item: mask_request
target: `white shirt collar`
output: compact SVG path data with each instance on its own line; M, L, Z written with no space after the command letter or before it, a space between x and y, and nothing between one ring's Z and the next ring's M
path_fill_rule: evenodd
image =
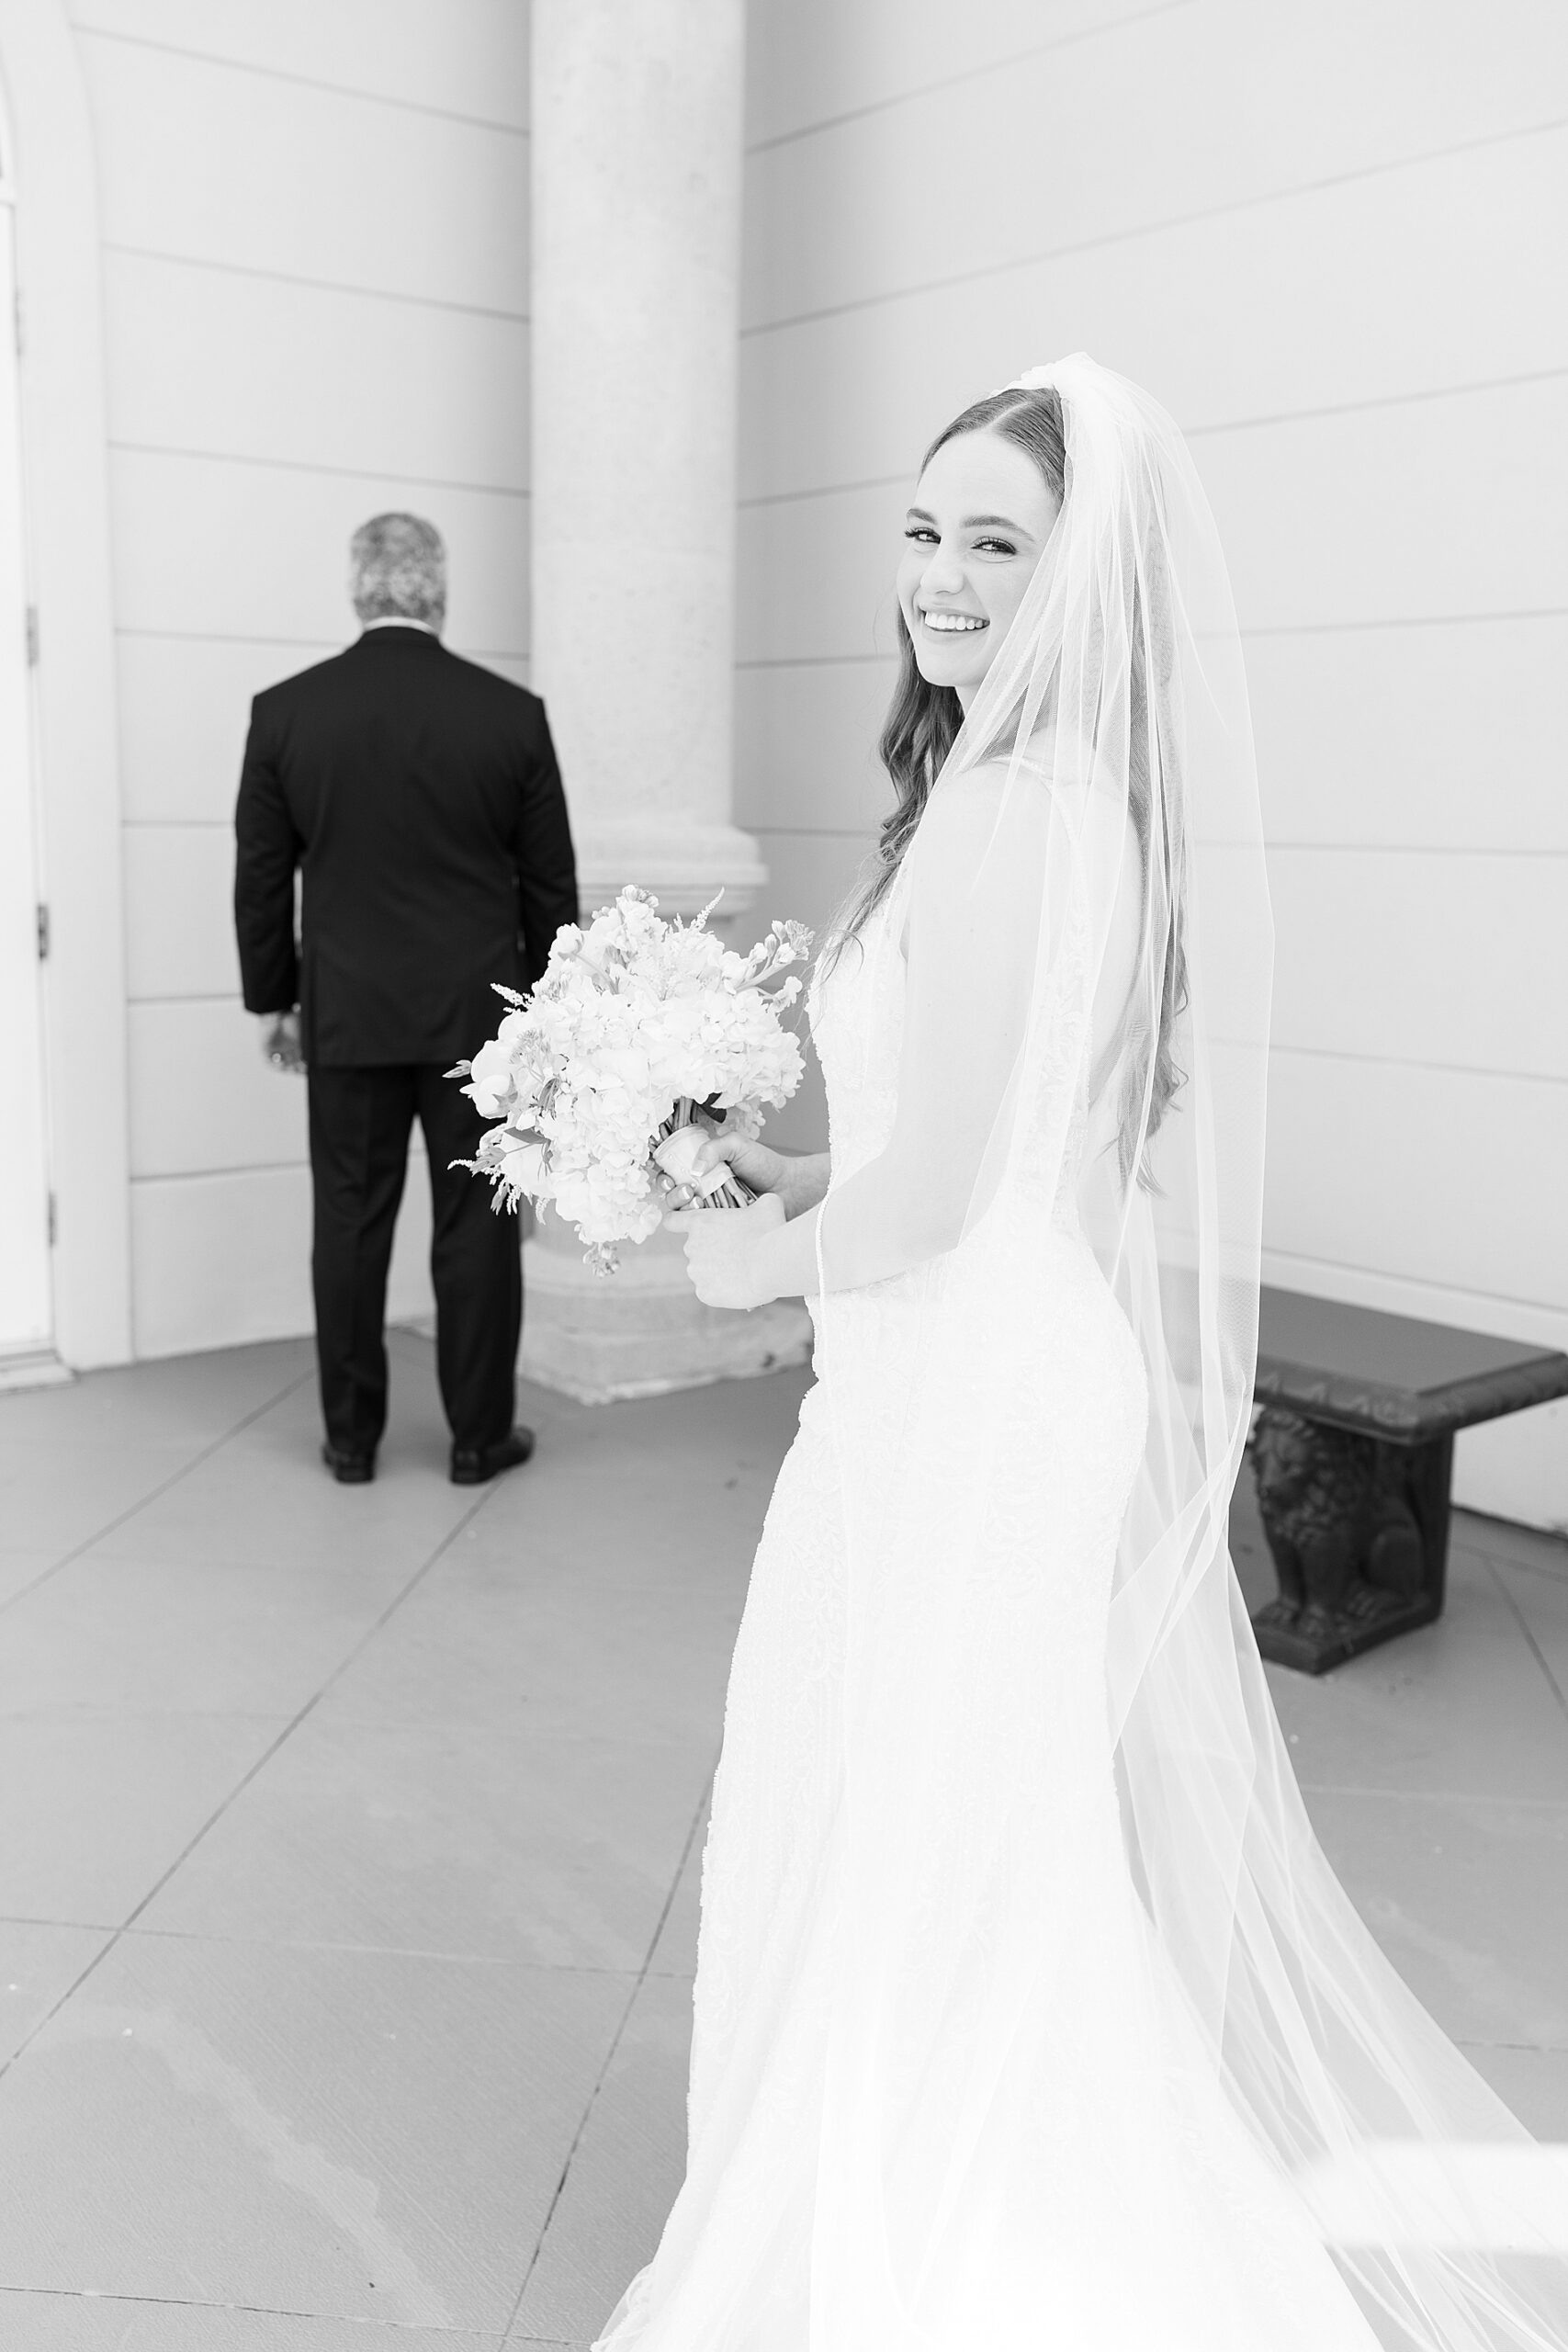
M392 627L416 628L436 638L440 633L432 624L411 616L387 616L365 621L360 624L363 633Z

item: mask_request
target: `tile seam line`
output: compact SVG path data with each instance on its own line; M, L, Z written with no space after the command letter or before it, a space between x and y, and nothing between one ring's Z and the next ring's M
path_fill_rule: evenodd
M422 1947L347 1943L315 1938L282 1938L220 1933L209 1930L130 1926L109 1922L88 1922L0 1914L0 1927L21 1926L70 1932L214 1946L228 1950L323 1953L368 1959L426 1962L446 1966L512 1970L535 1975L603 1977L629 1980L637 1975L636 1968L580 1962L553 1962L487 1953L447 1951Z
M503 2346L530 2340L513 2334L530 2283L537 2267L556 2213L564 2194L573 2164L640 1993L649 1978L652 1959L667 1922L711 1797L717 1767L716 1756L703 1787L660 1912L649 1939L648 1949L588 2097L538 2233L538 2236L502 2333Z
M912 89L750 143L743 151L747 157L767 153L854 123L891 112L960 85L1007 73L1022 63L1092 40L1101 39L1190 7L1194 0L1163 0L1161 5L1133 11L1109 24L1091 24L958 74L947 80L922 84Z
M1500 1570L1497 1561L1489 1554L1485 1554L1486 1566L1495 1587L1503 1599L1537 1665L1545 1679L1561 1714L1568 1723L1568 1696L1540 1645Z
M1468 1521L1478 1523L1482 1527L1503 1527L1517 1534L1521 1532L1519 1523L1511 1521L1474 1505L1455 1506ZM1553 1543L1562 1549L1564 1565L1568 1566L1568 1529L1562 1529L1550 1535L1539 1530L1524 1530L1531 1544L1546 1542Z
M1568 1815L1568 1797L1553 1798L1516 1794L1493 1796L1469 1790L1404 1789L1379 1783L1319 1782L1303 1778L1298 1782L1304 1794L1368 1798L1403 1804L1439 1804L1529 1809L1549 1814Z
M1483 2040L1472 2035L1454 2035L1456 2046L1466 2049L1515 2051L1533 2054L1562 2054L1565 2046L1560 2042L1510 2041L1506 2040Z
M1562 380L1568 378L1567 365L1450 385L1420 387L1405 391L1374 395L1363 400L1262 413L1180 427L1185 438L1191 441L1343 417ZM752 512L821 499L850 496L896 486L908 480L906 472L752 495L737 499L737 511Z
M253 1410L245 1413L155 1487L62 1555L31 1581L0 1600L0 1617L87 1553L95 1544L116 1532L148 1505L161 1498L234 1437L242 1433L315 1375L311 1367L288 1379Z
M389 482L410 487L521 500L529 499L529 488L490 483L467 481L426 474L340 465L235 451L218 450L109 438L106 446L114 453L304 473L311 476Z
M489 1488L468 1507L368 1628L352 1645L326 1679L255 1758L93 1957L15 2051L0 2064L0 2083L85 1984L207 1837L285 1746L421 1584L455 1541L491 1498L494 1488ZM289 1385L291 1390L303 1385L312 1376L308 1371Z
M221 275L298 287L370 300L379 300L488 319L515 325L530 325L530 314L399 289L310 277L299 273L103 239L100 252L165 264L170 266L205 270Z
M1562 1565L1555 1566L1537 1560L1508 1556L1495 1546L1495 1541L1483 1538L1471 1547L1492 1567L1540 1579L1560 1589L1568 1582L1568 1542L1561 1535L1553 1537L1538 1529L1531 1528L1529 1532L1543 1542L1555 1541L1565 1549L1565 1557Z
M202 63L220 71L262 78L292 86L308 88L387 109L413 113L424 118L449 121L506 137L527 140L530 135L527 125L514 125L413 100L251 62L79 21L72 28L78 37Z
M743 342L973 284L979 284L1058 261L1315 195L1523 139L1549 135L1568 127L1568 118L1561 116L1400 157L1224 203L1201 208L1037 251L1030 254L883 291L740 327L739 339Z
M136 2308L166 2308L295 2318L347 2326L368 2326L450 2336L454 2344L485 2347L485 2352L502 2352L502 2340L491 2330L441 2327L427 2322L412 2322L353 2312L323 2312L295 2308L258 2305L246 2301L139 2294L132 2291L116 2291L0 2283L0 2294L101 2304L127 2304Z

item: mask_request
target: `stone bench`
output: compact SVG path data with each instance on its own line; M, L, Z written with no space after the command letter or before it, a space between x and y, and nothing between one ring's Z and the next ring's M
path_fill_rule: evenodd
M1279 1580L1280 1595L1254 1613L1253 1623L1264 1658L1318 1674L1379 1643L1434 1621L1443 1610L1454 1435L1462 1428L1568 1395L1568 1354L1265 1286L1261 1298L1256 1423L1249 1443L1259 1515Z

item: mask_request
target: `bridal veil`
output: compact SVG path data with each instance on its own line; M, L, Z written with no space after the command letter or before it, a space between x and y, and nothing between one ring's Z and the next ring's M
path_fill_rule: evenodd
M1343 1893L1312 1830L1278 1724L1227 1548L1227 1511L1249 1425L1257 1331L1272 936L1242 647L1215 524L1174 423L1137 388L1078 355L1019 379L1056 392L1065 427L1066 496L1043 556L940 775L898 880L908 960L901 1114L929 1136L932 1189L947 1198L944 1248L1000 1233L987 1276L1005 1300L1010 1244L998 1216L1022 1199L1086 1239L1134 1342L1147 1392L1147 1427L1116 1550L1101 1689L1087 1694L1110 1758L1124 1852L1181 2061L1246 2139L1262 2203L1295 2215L1327 2246L1376 2343L1403 2352L1562 2352L1568 2344L1568 2255L1542 2199L1568 2199L1560 2154L1538 2148L1400 1981ZM821 1214L820 1377L842 1469L852 1615L841 1738L852 1931L840 1942L817 2234L818 2346L883 2343L886 2312L921 2260L897 2240L909 2189L892 2079L910 2084L923 2063L884 1998L911 1951L941 1948L942 1896L922 1880L930 1826L980 1797L985 1690L963 1679L989 1569L963 1548L1005 1508L1020 1370L938 1282L885 1381L856 1339L853 1221L837 1180ZM941 2151L924 2152L926 2236L962 2202L1043 1998L1045 1953L998 1920ZM909 1363L943 1374L984 1405L953 1431L953 1521L940 1532L953 1591L925 1621L919 1661L900 1652L900 1496L887 1486L886 1417L917 1409ZM979 1816L960 1825L976 1859L976 1935L1010 1865ZM928 1726L889 1727L894 1685L923 1690ZM973 1722L963 1756L941 1734L966 1708ZM1078 1932L1066 1886L1048 1936ZM964 1999L957 1962L931 2001Z

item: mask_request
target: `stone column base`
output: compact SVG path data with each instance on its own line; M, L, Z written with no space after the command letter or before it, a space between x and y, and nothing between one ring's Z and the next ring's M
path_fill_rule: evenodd
M523 1375L590 1404L651 1396L725 1379L754 1376L809 1361L812 1336L809 1315L800 1302L779 1302L745 1313L705 1307L692 1293L678 1235L662 1233L623 1250L619 1272L603 1278L584 1265L577 1236L557 1217L547 1216L525 1245L525 1323L519 1369Z
M732 946L740 943L726 932L749 911L768 876L752 837L729 824L657 818L615 822L587 820L574 831L580 900L585 918L611 901L628 881L656 895L662 917L693 917L722 890L712 925Z
M582 1245L563 1220L547 1213L525 1243L525 1325L519 1368L524 1375L588 1403L649 1396L728 1378L753 1376L809 1360L811 1324L803 1304L781 1302L745 1314L705 1307L692 1294L678 1236L663 1233L623 1250L619 1272L601 1278L582 1264ZM744 953L755 938L750 912L767 875L751 837L726 822L645 815L586 822L576 831L580 894L585 919L629 881L655 892L662 916L690 918L724 889L713 923L720 937Z

